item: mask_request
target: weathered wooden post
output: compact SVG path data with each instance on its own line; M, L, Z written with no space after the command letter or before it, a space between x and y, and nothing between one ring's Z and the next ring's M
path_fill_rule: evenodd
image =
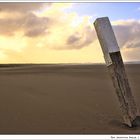
M117 42L112 28L108 17L104 17L102 18L98 18L94 23L95 29L101 46L104 56L105 61L110 74L112 79L115 90L119 100L120 106L123 116L124 123L128 125L129 127L138 126L140 125L140 121L139 112L133 97L129 84L126 74L125 69L121 55L118 44Z

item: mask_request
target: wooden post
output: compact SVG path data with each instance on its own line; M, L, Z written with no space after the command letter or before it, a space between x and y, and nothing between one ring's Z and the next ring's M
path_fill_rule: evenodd
M131 91L128 80L126 74L125 69L121 55L118 44L117 43L113 30L108 17L104 17L102 18L98 18L94 23L95 29L101 46L104 56L105 61L110 74L112 79L115 90L119 100L120 106L123 116L124 123L128 125L129 127L138 126L140 125L140 121L139 112L138 110Z

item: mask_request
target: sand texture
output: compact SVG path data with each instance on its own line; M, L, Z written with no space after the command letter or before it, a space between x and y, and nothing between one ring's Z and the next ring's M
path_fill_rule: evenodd
M0 65L0 134L136 134L140 134L140 128L129 128L121 123L122 120L117 97L115 92L113 86L112 82L105 65ZM140 108L140 65L136 64L126 65L126 70L127 74L131 87L139 108Z

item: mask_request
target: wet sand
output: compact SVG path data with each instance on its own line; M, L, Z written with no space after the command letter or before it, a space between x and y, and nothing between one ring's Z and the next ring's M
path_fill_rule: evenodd
M0 65L0 134L140 134L140 128L129 128L122 124L122 120L118 102L116 94L114 90L113 85L108 73L105 65ZM129 80L131 88L140 109L140 65L136 64L126 65L126 69Z

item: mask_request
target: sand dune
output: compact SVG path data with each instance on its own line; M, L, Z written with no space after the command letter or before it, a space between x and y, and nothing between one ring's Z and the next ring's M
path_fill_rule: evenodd
M19 65L10 65L6 66L2 65L0 67L0 134L129 134L140 133L140 128L128 128L121 123L122 120L117 98L112 84L111 79L108 74L107 69L105 65ZM133 93L140 109L140 85L139 87L140 79L140 65L126 65L126 69Z

